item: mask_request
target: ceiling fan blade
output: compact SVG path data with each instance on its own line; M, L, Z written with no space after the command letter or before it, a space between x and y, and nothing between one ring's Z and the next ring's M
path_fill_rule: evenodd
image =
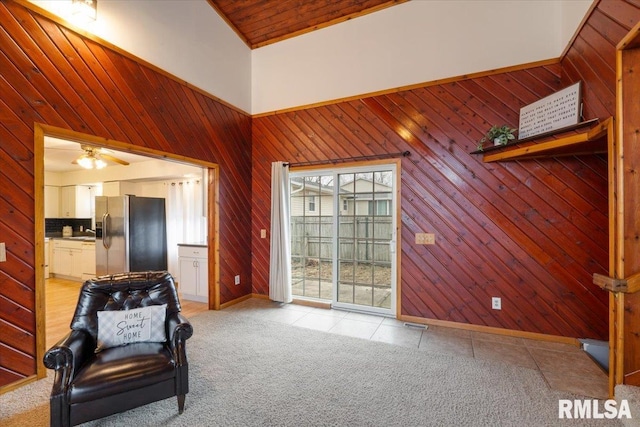
M125 166L129 165L129 162L107 154L101 153L100 156L102 159L114 162Z

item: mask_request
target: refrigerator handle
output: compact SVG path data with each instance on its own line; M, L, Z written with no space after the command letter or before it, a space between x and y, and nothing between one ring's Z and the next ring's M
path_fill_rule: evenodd
M110 224L110 215L109 213L105 213L102 218L103 224L103 237L102 242L103 246L105 249L109 249L111 245Z

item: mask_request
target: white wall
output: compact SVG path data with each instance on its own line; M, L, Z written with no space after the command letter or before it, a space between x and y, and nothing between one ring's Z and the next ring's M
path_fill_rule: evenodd
M128 52L247 112L251 110L251 51L237 36L205 0L99 0L97 21L87 24L81 24L70 15L71 0L29 0L33 3L69 21Z
M558 57L563 51L591 4L592 0L414 0L291 39L251 51L204 0L99 0L97 21L82 28L245 111L255 114L363 94L450 77ZM69 20L70 0L29 0Z
M503 67L559 57L591 4L590 0L541 1L521 0L466 0L434 1L414 0L298 37L260 48L252 51L252 113L255 114L336 99Z
M562 31L561 36L561 41L563 45L563 51L569 43L578 29L578 27L586 15L593 2L585 0L579 1L565 1L561 2L560 12L561 16L561 27Z

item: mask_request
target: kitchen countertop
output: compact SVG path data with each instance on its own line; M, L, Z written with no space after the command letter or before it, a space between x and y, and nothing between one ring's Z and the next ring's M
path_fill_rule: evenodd
M178 246L182 246L199 247L207 247L209 246L205 243L201 242L196 242L194 243L178 243Z
M72 237L52 237L49 239L56 240L67 240L72 241L91 242L95 242L95 237L87 236L76 236Z

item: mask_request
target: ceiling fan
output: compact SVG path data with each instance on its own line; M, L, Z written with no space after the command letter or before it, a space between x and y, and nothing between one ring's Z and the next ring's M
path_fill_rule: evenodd
M84 145L82 145L83 154L82 154L71 163L76 164L86 169L101 169L107 166L106 161L110 161L118 164L128 166L129 162L110 155L108 150L101 148Z

